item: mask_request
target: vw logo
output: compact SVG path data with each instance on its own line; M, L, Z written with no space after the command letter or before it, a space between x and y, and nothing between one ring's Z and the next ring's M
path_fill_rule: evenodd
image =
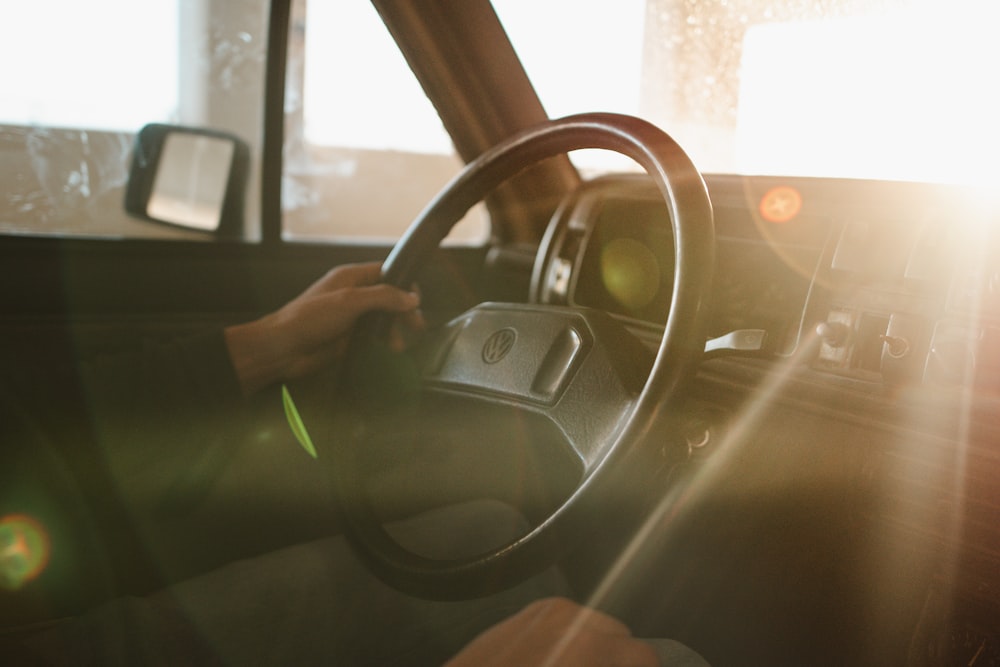
M488 338L485 343L482 352L482 358L488 364L494 364L500 361L509 353L515 342L517 335L515 330L511 328L506 328L497 331Z

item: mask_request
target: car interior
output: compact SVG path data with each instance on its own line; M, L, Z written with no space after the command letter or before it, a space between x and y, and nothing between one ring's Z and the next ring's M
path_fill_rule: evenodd
M332 534L346 533L370 571L406 595L436 600L475 599L557 566L579 602L610 611L640 637L675 638L715 665L995 665L1000 663L1000 204L997 194L1000 101L989 82L1000 57L989 3L651 0L432 0L159 0L22 1L5 4L0 48L11 77L0 107L0 638L77 615L115 598L147 595L224 565ZM107 360L274 312L335 266L381 261L383 281L419 292L427 327L402 354L387 351L390 316L363 318L341 362L314 377L267 388L238 405L197 392L184 412L157 409L155 386L117 409L120 431L92 420L100 406L80 378ZM526 533L482 553L430 557L397 542L385 523L483 497L502 501L524 514ZM310 432L314 457L300 447L303 428Z

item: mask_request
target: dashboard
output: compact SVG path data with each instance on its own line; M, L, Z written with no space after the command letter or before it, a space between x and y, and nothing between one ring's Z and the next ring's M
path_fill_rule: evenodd
M978 193L967 189L893 182L718 176L708 178L716 229L716 264L706 332L709 339L742 329L767 331L764 355L792 355L818 336L818 351L808 362L816 370L887 385L972 386L981 394L1000 391L1000 239L994 229L1000 227L1000 201L995 208ZM661 329L668 312L674 272L673 246L668 214L654 186L642 177L614 177L588 183L566 201L551 223L537 262L532 288L533 298L541 303L600 308L610 312L637 331Z
M668 213L655 188L640 178L620 178L594 182L584 187L553 221L535 289L536 298L544 303L605 309L637 329L662 327L668 315L675 263ZM806 213L792 225L763 228L743 201L722 204L713 196L717 243L716 268L706 332L711 339L739 329L768 331L767 352L786 353L793 350L799 337L803 310L829 232L824 220Z
M834 475L844 498L837 505L864 527L856 537L861 552L883 541L922 564L909 578L911 613L907 638L926 664L948 664L941 656L1000 659L1000 389L1000 202L971 189L896 182L707 175L716 229L716 263L706 326L706 356L691 396L689 442L719 441L733 423L746 421L746 405L759 405L768 391L775 397L765 410L782 417L758 417L751 439L769 458L803 456L800 479L828 479ZM669 215L654 185L643 176L620 176L586 182L565 201L552 220L535 263L531 296L537 303L605 309L650 346L658 342L668 313L675 267ZM948 619L946 633L928 631L930 617ZM752 334L753 345L731 344Z

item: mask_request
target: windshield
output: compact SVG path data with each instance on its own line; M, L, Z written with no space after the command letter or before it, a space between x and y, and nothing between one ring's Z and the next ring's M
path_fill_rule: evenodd
M595 110L629 113L648 118L676 138L703 172L848 177L978 184L992 184L1000 174L998 165L1000 97L993 92L994 66L1000 62L1000 43L992 37L1000 6L980 1L938 3L916 0L549 0L543 3L494 0L497 11L550 117ZM599 167L593 156L575 156L580 167Z

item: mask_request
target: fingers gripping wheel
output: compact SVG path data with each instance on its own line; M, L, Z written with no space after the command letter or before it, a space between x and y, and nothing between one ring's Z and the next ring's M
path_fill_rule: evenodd
M713 268L714 240L712 209L703 179L681 148L659 128L637 118L612 114L585 114L551 121L517 134L471 162L417 218L383 264L383 280L406 289L454 224L474 205L503 181L541 160L573 150L596 148L622 153L638 162L657 184L670 213L676 260L670 311L655 358L635 368L643 352L625 348L610 319L604 313L535 305L481 304L453 322L432 344L430 369L421 377L396 378L396 384L445 387L448 394L518 405L552 422L567 438L583 469L578 482L559 505L517 540L473 557L438 561L409 551L389 536L365 497L357 453L366 443L349 441L339 448L333 476L351 539L374 572L391 585L418 596L442 599L469 598L501 590L545 569L586 529L593 531L593 514L611 471L644 440L698 362L703 348L702 317ZM348 360L366 358L359 342L386 335L389 318L377 317L356 338ZM616 393L608 397L608 378L615 378Z

